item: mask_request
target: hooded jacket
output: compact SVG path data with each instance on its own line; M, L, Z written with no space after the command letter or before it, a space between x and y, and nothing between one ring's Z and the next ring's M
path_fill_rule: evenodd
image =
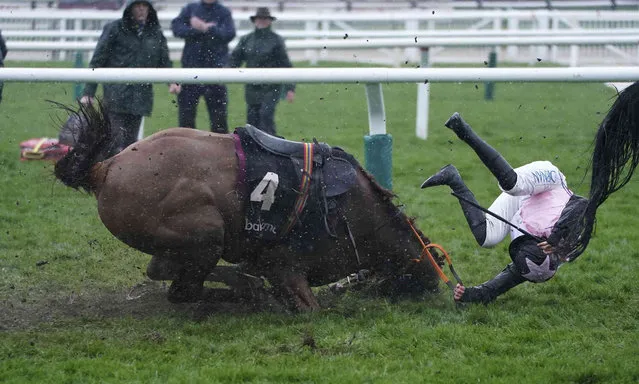
M181 59L182 67L189 68L216 68L225 67L228 61L228 43L236 37L236 31L230 10L218 2L206 3L201 1L187 4L176 18L172 20L172 30L175 37L186 39ZM216 23L204 33L190 26L191 17L197 17L207 22Z
M4 59L6 56L8 52L5 41L1 34L1 30L0 33L0 66L4 66Z
M89 66L93 68L107 67L112 68L161 68L172 67L167 43L158 20L157 13L151 2L142 0L128 0L122 18L109 23L104 28L101 36L97 44ZM104 83L103 87L104 93L103 99L108 110L113 112L147 116L151 114L153 103L153 94L152 83L132 83L120 84ZM139 2L147 3L150 8L146 23L140 26L132 17L132 5ZM84 95L92 97L96 94L97 83L87 83L84 89Z

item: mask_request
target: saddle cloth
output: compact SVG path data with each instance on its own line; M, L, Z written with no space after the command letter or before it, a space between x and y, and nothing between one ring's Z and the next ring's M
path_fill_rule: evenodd
M305 143L290 141L269 135L250 125L235 128L234 135L241 145L242 154L238 154L239 159L243 157L244 169L239 170L244 176L242 181L245 201L245 231L248 236L268 241L278 241L290 237L297 237L311 235L322 228L332 200L346 192L356 183L356 171L354 165L344 158L337 156L339 149L334 149L323 143Z

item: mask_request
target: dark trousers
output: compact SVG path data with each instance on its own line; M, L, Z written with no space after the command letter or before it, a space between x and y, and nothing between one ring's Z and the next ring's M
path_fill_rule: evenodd
M198 103L201 96L204 96L210 119L210 128L212 132L221 133L228 133L227 112L228 98L226 86L222 85L212 84L203 85L197 84L184 84L181 91L178 95L179 119L179 127L197 128L195 123Z
M274 91L276 92L269 92L264 95L260 103L254 104L247 104L247 123L254 126L263 131L272 135L276 135L276 126L274 120L275 110L280 97L280 92Z
M1 80L0 82L0 103L2 100L2 96L4 83Z
M124 113L109 112L108 115L114 139L118 144L113 147L117 149L117 153L136 141L139 133L139 127L143 116Z

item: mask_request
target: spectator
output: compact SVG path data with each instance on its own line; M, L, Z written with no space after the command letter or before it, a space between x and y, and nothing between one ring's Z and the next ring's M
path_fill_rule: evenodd
M277 19L271 15L269 9L261 7L257 9L256 15L249 17L256 27L254 31L242 37L231 55L230 67L240 67L245 61L246 67L255 68L293 67L288 56L283 38L271 30L271 23ZM247 123L252 125L272 135L276 135L276 128L274 120L275 110L283 92L287 92L285 96L288 102L293 103L295 95L295 84L282 85L278 84L246 84L245 89L245 98L247 105Z
M91 68L107 67L128 68L161 67L171 67L167 42L159 23L156 11L150 1L142 0L128 0L123 13L123 17L107 24L104 28L90 63ZM115 84L104 83L103 87L104 93L103 99L116 142L115 150L121 150L136 141L143 116L149 116L152 110L153 102L153 94L152 83L137 83ZM80 103L92 103L97 89L97 83L86 83ZM178 84L171 84L168 92L177 93Z
M0 30L0 67L4 67L4 59L7 55L8 52L5 41ZM0 80L0 103L2 100L2 95L4 83Z
M181 60L183 68L219 68L227 66L228 60L228 43L235 37L236 33L230 10L214 0L200 0L186 5L172 22L172 29L174 36L186 39ZM178 90L179 126L183 127L196 128L195 120L199 98L204 95L210 119L210 128L212 132L223 133L228 133L227 112L228 97L226 85L221 84L184 84Z

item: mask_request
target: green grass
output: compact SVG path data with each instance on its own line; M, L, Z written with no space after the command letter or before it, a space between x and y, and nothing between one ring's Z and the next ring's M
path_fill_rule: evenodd
M638 304L635 285L639 264L635 214L639 193L636 179L600 207L597 232L587 252L575 262L564 266L549 283L520 285L488 306L473 305L457 310L443 284L441 293L418 300L396 302L352 292L335 299L322 292L325 309L317 313L292 315L275 311L226 311L223 306L171 305L163 297L145 296L133 302L122 299L133 285L143 281L148 256L126 247L110 235L97 216L95 199L65 187L53 179L51 163L19 161L18 143L29 138L58 135L57 122L64 116L45 100L72 103L72 84L6 83L0 117L0 320L0 382L121 383L269 382L363 383L428 382L465 383L631 383L639 381ZM449 250L459 273L468 284L478 284L494 276L509 260L506 243L492 249L477 248L456 202L444 189L419 190L419 184L446 163L454 162L481 203L487 207L498 194L497 183L471 152L442 123L456 110L515 166L537 159L550 159L562 169L573 189L582 195L588 191L588 180L583 178L595 130L614 98L614 91L601 84L559 83L497 83L494 101L484 101L483 83L436 83L431 86L429 140L415 139L415 84L384 84L388 131L393 135L393 187L426 235ZM299 84L295 104L280 103L277 116L279 133L293 140L313 138L347 149L363 162L363 136L369 131L364 86L356 84ZM146 134L177 125L177 109L165 86L157 85L154 115L146 121ZM229 119L231 127L245 123L241 85L231 85ZM197 123L202 130L208 128L208 117L201 107ZM28 65L9 61L8 66Z

